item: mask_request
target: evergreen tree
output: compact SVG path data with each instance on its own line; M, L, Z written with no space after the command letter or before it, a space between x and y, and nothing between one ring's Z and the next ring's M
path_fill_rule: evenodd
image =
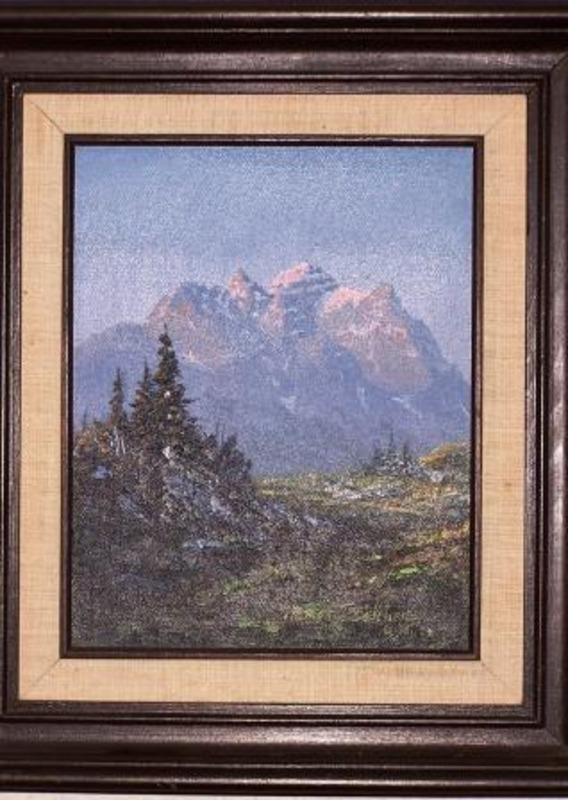
M127 421L127 417L124 406L125 400L122 376L120 368L117 368L113 385L111 399L109 404L110 410L109 423L114 427L118 427L124 429Z
M251 461L247 459L238 447L237 436L234 434L227 438L225 442L220 446L217 462L217 470L220 477L226 487L230 489L237 487L241 489L250 484Z
M121 369L117 368L112 390L112 395L109 403L110 411L108 421L114 445L115 455L118 456L125 454L125 438L128 422L128 418L125 409L125 400L123 383Z
M116 501L120 488L121 482L117 475L118 460L116 454L116 443L108 423L94 419L89 425L77 433L74 438L73 457L74 512L81 508L81 513L86 513L86 509L96 509L102 518L109 518L112 514L113 505Z
M163 483L161 471L159 467L162 456L156 428L156 396L154 382L147 362L145 361L142 379L137 387L132 405L132 411L130 427L130 445L137 482L137 487L144 500L150 505L161 503L163 494Z
M113 438L108 426L95 418L90 425L84 428L75 435L73 445L73 454L82 468L86 470L89 474L94 473L101 468L103 472L109 472L115 455Z
M413 459L412 454L409 442L405 441L402 448L402 461L403 467L408 468L412 467Z
M90 512L98 508L106 517L118 520L125 507L125 499L142 509L143 516L158 531L176 530L176 526L193 524L201 513L199 499L206 498L217 490L227 498L251 498L254 494L254 485L251 479L251 463L239 449L235 434L220 443L217 434L204 432L186 408L191 401L186 398L178 361L169 333L165 330L159 339L158 364L153 373L145 362L142 377L136 388L130 414L125 410L125 394L121 370L117 370L109 402L109 414L104 422L95 420L76 433L74 451L74 482L81 495L82 508Z
M397 450L394 434L391 429L387 446L383 447L380 443L375 446L370 460L365 468L369 474L382 475L389 475L410 474L415 468L415 461L412 454L409 442L405 441L402 446L401 451Z
M158 366L153 376L154 392L153 407L155 411L155 430L161 451L166 457L175 456L196 456L202 451L203 442L196 424L196 420L188 414L187 407L192 401L185 397L185 388L181 380L178 360L168 332L165 328L159 339L160 345L158 351Z
M154 388L150 370L146 360L144 366L143 376L136 390L134 400L131 405L133 410L132 412L130 429L133 441L138 449L149 449L151 444L151 440L154 436L153 424L154 420Z
M367 468L367 471L372 474L376 474L380 473L383 469L385 465L386 461L386 456L385 452L380 444L376 444L374 448L371 458Z

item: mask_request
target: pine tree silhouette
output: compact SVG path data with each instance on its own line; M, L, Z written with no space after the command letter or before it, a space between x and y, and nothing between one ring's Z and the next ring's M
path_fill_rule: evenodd
M129 415L125 408L125 392L121 369L117 369L112 387L107 420L101 421L93 420L76 434L74 445L74 481L79 490L83 507L92 511L100 506L106 517L119 520L125 502L139 504L147 520L151 520L157 531L174 530L177 524L191 524L198 507L197 501L217 491L229 498L242 497L250 498L254 491L250 475L251 463L238 447L236 435L229 436L221 445L216 434L206 432L188 412L188 406L192 401L187 398L179 364L171 338L166 328L159 338L157 367L153 373L145 361L142 377L136 388Z
M110 410L108 421L116 455L122 455L125 451L125 438L127 430L128 420L124 405L125 401L123 382L120 368L117 368L113 385L111 399L109 404Z
M238 447L237 436L233 433L226 440L219 449L217 464L217 469L227 488L232 489L236 487L243 489L250 483L251 461L247 459Z
M137 494L151 507L161 504L163 496L163 483L162 474L159 467L162 456L156 428L156 394L153 379L147 361L145 361L142 379L136 389L134 399L132 403L132 412L129 430L130 449L136 479L135 483Z
M153 425L153 415L154 391L152 377L147 361L145 361L144 366L143 376L136 390L134 400L131 405L132 409L131 426L131 432L133 440L139 448L149 447L150 441L154 436Z
M175 456L194 456L199 454L202 449L203 443L195 418L188 415L187 406L193 401L185 397L185 388L180 378L180 370L178 360L169 334L166 328L159 338L158 366L153 376L154 394L153 399L154 421L155 431L161 451L168 458Z
M380 473L384 468L387 462L387 455L381 444L376 444L373 450L372 456L370 461L366 468L371 474Z

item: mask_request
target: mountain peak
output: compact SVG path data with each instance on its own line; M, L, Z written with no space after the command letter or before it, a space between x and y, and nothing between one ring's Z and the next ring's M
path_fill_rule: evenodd
M364 300L370 296L370 292L347 286L341 285L327 295L323 309L327 313L347 306L355 308Z
M391 284L384 283L377 286L370 292L369 296L375 300L388 304L392 303L396 304L400 302L394 288Z
M228 282L227 287L229 294L233 297L239 297L249 292L255 284L242 266L238 266L231 276Z
M469 429L469 388L457 372L450 370L428 326L408 313L391 285L381 284L373 288L339 285L329 274L305 261L278 275L269 289L261 287L239 266L224 286L188 283L175 287L159 301L144 325L123 325L85 341L76 350L75 408L97 416L106 414L106 396L118 365L124 370L125 385L135 387L145 359L154 364L157 339L166 323L177 352L184 379L197 400L196 413L210 432L221 423L228 432L237 432L259 474L284 474L294 471L329 471L356 466L367 456L372 442L381 440L387 428L419 447L466 436Z
M232 275L228 282L227 289L229 295L237 304L242 310L247 312L251 311L258 301L263 301L267 299L267 295L264 289L254 281L250 277L243 267L239 266Z
M328 291L336 287L336 281L319 267L305 261L279 273L272 282L271 286L272 290L288 290L299 285L303 287L312 286L324 291Z
M314 267L310 262L301 262L292 267L282 271L276 275L272 282L272 286L276 288L289 286L305 279L308 275L313 274L318 272L318 268Z

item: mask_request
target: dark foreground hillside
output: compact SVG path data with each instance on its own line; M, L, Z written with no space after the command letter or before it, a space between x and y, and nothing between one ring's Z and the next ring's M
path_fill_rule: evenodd
M120 491L99 472L95 504L81 497L75 502L72 599L72 630L74 646L117 648L292 648L400 650L463 650L468 648L470 561L468 450L463 444L441 447L409 469L395 465L366 469L350 475L304 475L292 478L260 480L237 489L223 486L212 467L184 468L183 480L176 465L169 465L172 511L158 521L152 509L131 493Z
M291 637L301 646L313 641L334 647L392 649L468 649L469 628L470 544L469 517L469 486L460 472L446 479L435 470L416 476L391 474L338 476L311 475L291 480L262 482L261 494L307 516L315 515L327 524L318 525L314 538L279 570L279 577L266 582L262 614L269 618L275 637ZM250 613L249 625L267 624L258 618L258 600L245 599L248 590L239 588L236 595ZM278 584L294 586L288 607L274 600ZM439 449L431 457L432 461L440 455ZM310 566L306 580L306 564Z

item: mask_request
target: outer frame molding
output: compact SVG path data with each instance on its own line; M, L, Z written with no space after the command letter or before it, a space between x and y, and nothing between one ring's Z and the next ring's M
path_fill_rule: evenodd
M17 645L12 583L8 583L3 698L0 720L0 785L5 788L302 792L401 793L568 794L567 676L566 479L566 295L568 139L568 14L560 4L470 8L461 5L444 8L419 2L405 6L333 5L327 10L214 5L206 3L162 8L145 5L116 10L92 7L0 5L0 71L2 76L3 140L3 441L5 553L13 575L17 565L13 511L17 508L17 454L14 450L19 386L20 275L11 267L19 261L19 231L15 214L20 188L21 141L18 133L21 92L94 91L293 91L429 92L526 94L529 105L529 267L527 331L528 471L528 526L534 533L527 553L537 591L530 610L535 632L528 700L516 715L506 708L453 707L446 715L406 705L393 708L323 706L315 716L307 706L202 706L183 716L173 704L161 703L159 720L146 707L87 704L79 712L73 704L19 705L11 655Z
M524 95L373 95L209 94L177 95L25 94L23 98L21 377L18 700L121 702L219 702L313 704L380 704L521 706L523 701L524 525L524 369L525 353L526 99ZM479 660L424 659L419 661L362 659L223 659L70 659L61 656L60 617L61 443L61 354L66 347L63 341L63 159L66 134L200 135L271 134L318 135L397 136L465 136L482 138L485 157L485 189L483 334L483 452L480 499L483 527L481 599L481 652Z

